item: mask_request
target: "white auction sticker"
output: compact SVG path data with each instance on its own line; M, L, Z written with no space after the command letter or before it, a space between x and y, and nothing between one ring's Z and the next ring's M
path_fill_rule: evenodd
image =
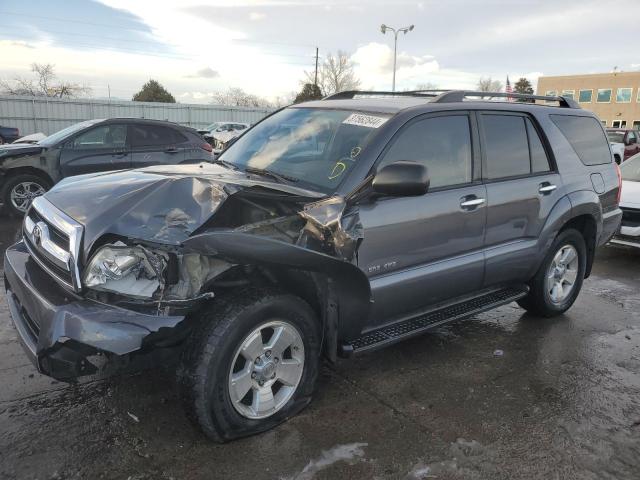
M372 128L378 128L386 122L388 118L356 113L353 113L342 122L343 124L347 124L365 127Z

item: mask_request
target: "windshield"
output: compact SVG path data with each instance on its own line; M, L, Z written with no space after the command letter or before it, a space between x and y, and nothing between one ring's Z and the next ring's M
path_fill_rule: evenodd
M254 169L267 170L294 181L298 181L325 193L334 191L358 160L360 154L367 144L373 132L389 118L379 114L362 114L351 111L302 108L288 108L275 114L258 124L242 136L222 154L221 159L243 169Z
M610 143L623 143L624 137L624 132L616 132L608 131L607 133L609 140Z
M628 159L627 161L623 162L620 168L622 177L623 180L640 182L640 153Z
M72 125L61 130L39 141L38 144L43 146L50 147L56 144L67 137L74 133L90 126L103 120L90 120L88 121L82 122Z

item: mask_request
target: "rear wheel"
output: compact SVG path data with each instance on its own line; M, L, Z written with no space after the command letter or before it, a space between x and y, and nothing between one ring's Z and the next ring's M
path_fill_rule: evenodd
M50 183L42 177L34 174L27 173L9 176L5 181L1 194L5 209L10 215L21 216L25 214L33 199L44 194L50 187Z
M268 430L296 414L310 402L318 374L321 338L319 324L314 313L306 302L292 295L255 290L213 305L214 311L205 315L200 328L194 331L185 348L179 380L185 410L189 418L211 439L222 442Z
M530 293L518 302L520 306L533 313L547 317L555 316L563 313L573 305L580 291L584 278L586 266L586 248L584 239L581 233L574 229L568 229L561 232L554 241L539 270L530 283Z

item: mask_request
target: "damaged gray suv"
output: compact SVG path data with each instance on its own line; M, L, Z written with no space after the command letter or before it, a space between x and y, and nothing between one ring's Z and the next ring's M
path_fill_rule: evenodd
M212 440L225 441L267 430L299 412L312 398L323 356L330 361L368 352L449 322L514 301L537 315L555 316L571 307L591 269L596 247L607 242L620 226L620 180L604 131L596 117L566 98L510 95L509 101L483 101L488 93L423 91L391 95L383 92L344 92L325 99L284 108L252 127L211 164L167 166L67 178L33 202L23 222L23 239L5 252L5 284L11 316L27 352L40 372L66 382L93 373L178 362L177 372L187 414Z

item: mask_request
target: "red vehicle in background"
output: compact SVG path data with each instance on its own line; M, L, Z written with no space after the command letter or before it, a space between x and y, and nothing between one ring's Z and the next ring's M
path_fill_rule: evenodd
M624 157L621 159L616 158L616 162L619 163L640 152L640 147L639 138L640 134L639 130L614 128L608 128L606 129L610 144L618 143L624 145Z

